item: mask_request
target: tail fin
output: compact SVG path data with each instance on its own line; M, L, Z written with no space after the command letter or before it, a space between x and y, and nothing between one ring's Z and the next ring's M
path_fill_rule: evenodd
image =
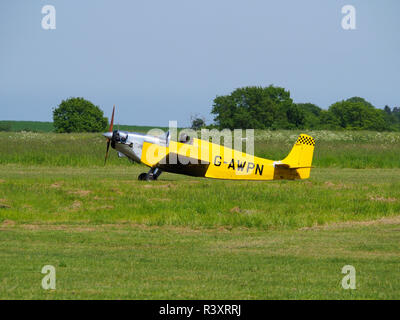
M311 167L313 156L315 141L311 136L304 134L300 134L297 140L292 149L286 158L279 162L275 163L275 167L282 167L290 169L296 169L298 177L301 179L307 179L310 175Z

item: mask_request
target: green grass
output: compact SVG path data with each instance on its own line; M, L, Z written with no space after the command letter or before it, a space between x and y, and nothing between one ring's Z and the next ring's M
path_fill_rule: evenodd
M52 122L30 121L9 121L1 120L0 123L0 128L5 131L17 132L20 131L45 132L50 132L54 131L54 127Z
M98 134L92 133L72 134L37 133L30 132L18 133L0 132L0 164L40 165L47 166L73 166L86 167L102 165L104 158L106 146L105 138ZM339 132L318 131L309 133L316 138L316 144L313 165L317 167L356 168L400 168L400 133L352 132ZM260 131L255 134L255 155L278 161L286 156L295 142L299 132L289 131L278 131L274 132ZM131 166L127 159L119 160L115 151L111 150L109 165Z
M0 228L0 299L400 299L400 280L398 267L400 262L400 234L398 224L377 224L369 226L338 227L324 230L274 231L270 232L245 230L228 231L224 229L201 230L182 228L143 227L131 225L76 226L60 225L40 225L4 226ZM42 277L41 270L44 265L53 265L56 269L56 290L45 291L41 287ZM343 275L341 271L344 265L353 265L356 270L356 290L344 290L341 286Z
M113 166L85 168L40 167L36 166L28 167L17 165L2 165L0 169L0 199L7 207L0 210L0 220L11 220L21 223L39 223L44 221L58 223L79 223L86 222L95 224L129 222L150 225L167 225L197 227L245 227L265 230L278 229L293 229L346 221L362 221L398 215L400 211L400 169L313 169L311 179L300 181L274 181L270 182L213 180L163 173L158 182L143 182L137 180L138 174L146 170L144 166L119 167Z
M104 168L105 139L98 134L14 133L0 132L0 299L301 299L399 299L400 225L400 134L393 133L309 131L317 141L311 178L303 181L229 181L195 178L164 173L157 182L142 182L137 180L138 174L147 170L145 166L130 163L125 159L118 159L112 149L109 163ZM256 155L279 159L285 157L299 132L288 131L256 132ZM41 289L41 268L49 263L57 269L57 288L54 292ZM349 264L357 269L357 290L341 289L342 267Z
M151 130L156 128L164 131L164 132L168 131L168 127L163 127L145 126L126 125L122 125L116 124L114 125L114 129L118 129L119 130L132 132L145 133L149 132Z

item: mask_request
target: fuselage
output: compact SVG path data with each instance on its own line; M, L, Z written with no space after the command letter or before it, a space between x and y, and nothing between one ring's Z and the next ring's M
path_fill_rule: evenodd
M141 163L143 144L148 143L165 147L168 143L167 139L139 133L123 131L113 131L111 138L111 147L118 151L120 156L125 156L133 162Z

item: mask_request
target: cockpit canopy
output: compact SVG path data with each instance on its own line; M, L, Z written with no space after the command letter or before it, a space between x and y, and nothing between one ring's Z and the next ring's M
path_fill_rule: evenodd
M127 132L119 131L115 130L113 133L113 140L117 142L121 142L124 143L126 142L128 137L128 133Z

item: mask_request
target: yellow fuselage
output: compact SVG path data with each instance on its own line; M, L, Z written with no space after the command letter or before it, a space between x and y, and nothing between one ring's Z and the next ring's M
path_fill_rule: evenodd
M183 143L171 141L168 146L164 146L153 143L145 142L143 144L140 161L150 167L156 167L164 171L189 175L194 176L201 176L209 178L243 180L263 180L286 179L303 179L309 177L314 146L314 140L310 137L306 135L301 135L295 145L288 157L281 161L276 161L265 159L251 155L226 147L206 141L193 138L190 143ZM308 144L303 142L305 137L311 139L312 143Z

